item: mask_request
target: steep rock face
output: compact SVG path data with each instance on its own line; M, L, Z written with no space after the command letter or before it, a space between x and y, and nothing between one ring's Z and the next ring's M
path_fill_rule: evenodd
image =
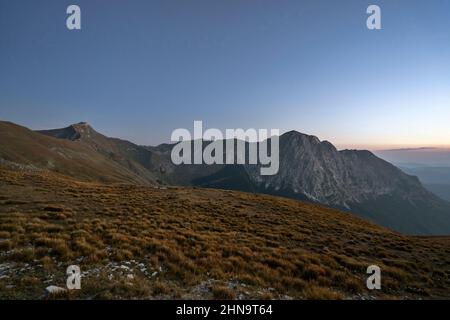
M339 151L328 141L320 142L317 137L305 135L297 132L290 132L280 137L280 169L278 174L274 176L260 176L258 168L253 166L246 167L258 188L278 191L283 190L303 195L311 200L330 205L350 208L350 204L363 202L384 195L395 194L406 200L416 200L429 197L430 193L424 189L417 178L405 174L399 169L368 151L350 150Z
M345 163L337 150L329 142L320 142L317 137L301 134L297 132L289 132L280 137L280 164L278 174L273 176L259 176L259 168L252 166L246 166L252 179L260 189L271 190L277 192L290 192L294 194L302 195L311 200L327 204L339 203L344 205L346 200L353 196L343 187L346 183L345 170Z

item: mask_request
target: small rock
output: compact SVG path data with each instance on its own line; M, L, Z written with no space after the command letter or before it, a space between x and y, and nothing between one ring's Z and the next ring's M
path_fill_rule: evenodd
M49 286L44 290L46 290L48 294L57 294L65 292L67 290L64 288L52 285L50 286Z
M154 277L159 273L155 271L156 272L153 272L151 276Z
M237 298L239 300L245 300L246 298L246 296L244 294L240 293Z
M134 275L132 274L128 274L127 277L129 279L134 279Z

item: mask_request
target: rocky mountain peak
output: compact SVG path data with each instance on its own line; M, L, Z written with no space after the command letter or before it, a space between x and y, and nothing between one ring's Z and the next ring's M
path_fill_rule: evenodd
M77 132L80 138L86 138L84 137L90 138L92 134L96 133L96 131L86 122L78 122L80 123L73 124L69 127L71 128L76 132Z
M321 142L318 137L317 137L313 135L308 135L294 130L286 132L282 135L282 139L294 141L298 143L299 142L305 142L313 144L320 144Z
M64 128L55 129L47 130L41 130L37 132L60 139L65 139L74 141L82 139L89 139L94 135L99 134L86 122L79 122Z

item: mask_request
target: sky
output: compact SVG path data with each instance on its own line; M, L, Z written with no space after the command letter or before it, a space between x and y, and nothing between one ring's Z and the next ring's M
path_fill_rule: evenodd
M179 128L193 129L193 120L202 120L206 128L251 128L293 130L315 135L340 147L368 148L450 146L450 0L414 0L376 1L352 0L339 1L329 0L255 0L251 1L233 0L70 0L0 0L0 119L10 121L35 129L55 128L86 120L99 132L145 145L153 145L169 141L173 130ZM72 3L81 7L81 30L67 30L66 25L66 9ZM379 5L382 13L382 30L367 30L367 7L371 4Z

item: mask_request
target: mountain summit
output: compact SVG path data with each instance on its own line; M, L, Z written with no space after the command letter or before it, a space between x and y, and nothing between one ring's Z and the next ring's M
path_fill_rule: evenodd
M81 139L83 137L90 137L95 130L86 122L78 122L80 123L73 124L65 128L48 130L44 130L36 131L46 135L55 137L55 138L72 140L73 141Z

